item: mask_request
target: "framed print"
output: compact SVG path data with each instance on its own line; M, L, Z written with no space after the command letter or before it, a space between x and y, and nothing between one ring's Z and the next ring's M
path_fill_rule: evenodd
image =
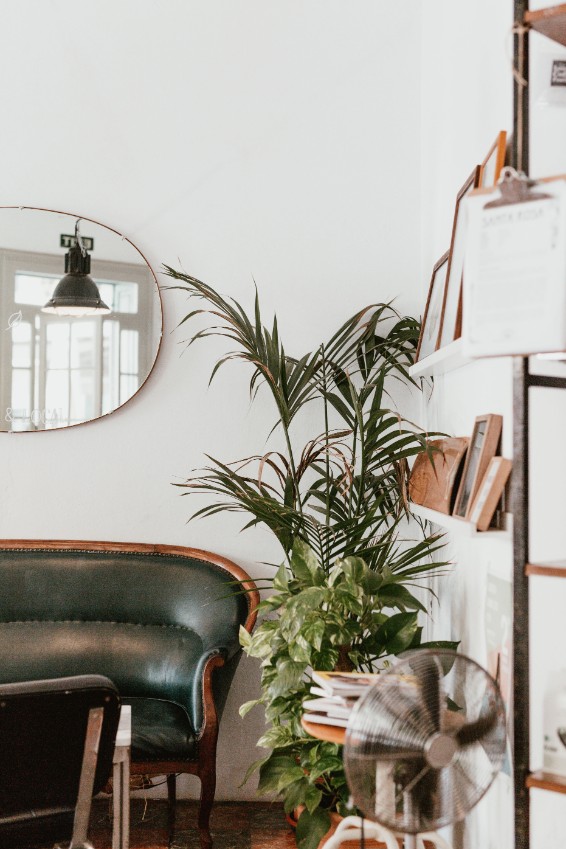
M472 435L469 445L462 475L456 498L453 515L463 519L469 520L473 502L490 461L496 454L502 430L502 419L501 415L487 414L476 418Z
M481 482L471 508L470 515L470 521L477 526L478 530L483 531L488 530L504 488L511 471L512 461L501 457L493 457L490 462L486 474Z
M442 311L443 298L446 279L447 265L449 253L447 251L436 263L433 270L426 303L416 355L416 361L421 360L433 353L438 346Z
M498 135L487 154L480 167L479 188L485 188L494 187L498 180L502 169L505 163L506 151L506 143L507 135L506 131L500 131Z
M465 243L466 218L462 213L462 200L469 192L478 187L480 172L479 164L470 175L458 193L456 202L451 242L448 261L447 274L442 308L439 347L443 347L460 337L462 320L462 285Z
M409 483L409 497L411 502L437 511L449 515L451 514L453 499L458 486L459 478L469 441L466 437L451 437L427 442L428 450L417 455L411 473Z

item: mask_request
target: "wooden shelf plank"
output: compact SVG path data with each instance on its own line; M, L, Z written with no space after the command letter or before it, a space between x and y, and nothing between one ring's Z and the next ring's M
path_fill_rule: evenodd
M475 536L480 537L501 538L510 536L510 531L512 519L511 514L507 513L503 514L504 518L504 527L500 529L490 529L487 531L478 531L476 525L469 522L410 502L410 509L413 514L438 525L456 535L464 537L470 537Z
M566 46L566 3L538 10L525 12L524 22L536 31L561 44Z
M462 351L462 340L458 339L429 355L409 368L409 375L414 378L419 377L438 376L459 368L473 361L463 356Z
M566 578L566 560L558 560L539 563L527 563L525 571L528 576L544 576L551 577Z
M558 775L542 771L538 771L528 775L526 782L527 787L565 794L566 794L566 776Z

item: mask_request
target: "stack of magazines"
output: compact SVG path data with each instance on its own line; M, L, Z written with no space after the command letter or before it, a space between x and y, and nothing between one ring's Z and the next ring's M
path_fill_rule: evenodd
M314 683L311 688L311 698L306 700L303 704L304 710L304 720L309 722L343 727L347 726L350 714L355 703L379 678L379 674L369 674L357 672L315 672L311 673Z

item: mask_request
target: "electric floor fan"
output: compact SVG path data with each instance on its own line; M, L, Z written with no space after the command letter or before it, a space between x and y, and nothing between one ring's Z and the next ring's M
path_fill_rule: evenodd
M438 829L462 820L487 792L504 762L506 741L505 710L497 684L485 670L471 659L448 650L420 650L406 655L380 675L379 681L356 703L348 724L343 754L346 773L354 805L364 814L365 836L385 842L388 849L398 849L397 837L404 837L404 849L420 849L426 840L443 849L450 849L445 840L436 833ZM344 840L359 839L363 824L359 817L348 817L325 845L325 849L336 849Z

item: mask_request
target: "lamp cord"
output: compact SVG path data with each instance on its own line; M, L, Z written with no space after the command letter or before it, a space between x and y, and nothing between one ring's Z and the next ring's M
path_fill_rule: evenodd
M85 257L87 253L86 249L83 242L82 237L79 230L79 224L81 219L80 218L76 220L75 229L75 238L76 242L80 249L83 257Z
M364 818L363 816L359 819L361 819L361 834L360 845L360 849L365 849L365 835L364 822Z

